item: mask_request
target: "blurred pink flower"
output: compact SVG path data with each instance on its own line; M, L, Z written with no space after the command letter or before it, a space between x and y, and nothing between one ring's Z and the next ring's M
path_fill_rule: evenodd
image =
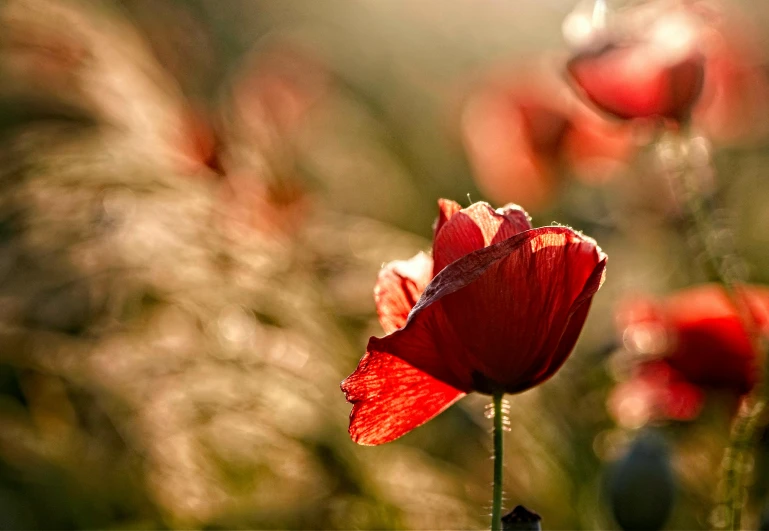
M546 72L534 68L513 70L486 82L470 96L463 109L461 126L463 140L477 184L484 194L498 202L513 201L531 209L541 208L553 199L564 173L570 170L578 177L588 182L600 181L617 172L632 155L634 148L632 131L629 127L608 122L593 112L575 98L566 85L555 73L556 69Z
M306 220L311 204L311 199L297 167L296 137L307 120L310 109L326 95L330 80L329 72L316 56L299 43L278 40L258 50L244 62L233 81L230 96L231 109L224 109L226 118L223 132L219 132L205 115L190 112L188 143L184 148L192 155L188 158L199 166L206 166L222 179L218 181L221 214L226 228L238 234L255 230L264 235L281 238L294 235Z

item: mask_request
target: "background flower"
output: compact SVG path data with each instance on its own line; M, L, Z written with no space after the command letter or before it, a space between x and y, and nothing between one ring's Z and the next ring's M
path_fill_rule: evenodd
M635 146L631 128L604 120L578 100L557 73L560 65L555 60L545 62L499 68L497 73L489 76L468 98L462 112L461 124L463 140L478 186L496 202L513 201L531 209L540 209L552 203L567 176L571 175L590 183L600 182L621 172L633 154Z
M609 28L597 28L586 50L578 52L567 64L567 71L576 89L600 110L622 119L659 118L680 122L687 120L702 91L705 61L699 46L698 34L701 30L701 22L684 8L665 2L653 2L622 11L609 21Z
M617 320L625 347L635 358L630 379L617 385L609 399L609 408L616 419L624 425L638 425L657 419L691 420L699 414L704 398L704 390L725 390L737 397L748 393L754 385L757 377L756 359L749 335L736 310L721 286L711 284L686 289L659 300L638 298L627 301L619 310ZM738 292L760 332L764 332L769 321L769 290L759 287L748 287Z

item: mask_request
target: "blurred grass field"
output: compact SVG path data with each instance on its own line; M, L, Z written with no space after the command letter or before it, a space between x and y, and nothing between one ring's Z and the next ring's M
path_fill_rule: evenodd
M409 1L141 0L102 1L6 0L0 2L0 370L0 529L161 529L471 529L487 527L491 490L490 423L483 414L488 397L471 395L427 425L384 447L357 447L346 434L349 409L338 383L355 368L370 335L382 335L371 292L381 264L427 250L440 196L463 203L488 199L478 188L463 144L462 115L467 98L494 71L525 79L534 64L566 55L560 24L575 5L563 0ZM691 233L668 203L651 148L604 185L584 183L562 170L553 202L531 213L536 227L558 221L594 237L609 256L607 277L574 354L555 378L535 390L510 398L512 428L506 439L506 507L525 504L544 516L543 529L611 529L604 488L607 464L620 457L635 431L618 427L606 409L606 397L618 377L616 360L623 341L614 324L615 307L625 294L639 291L660 294L706 280L706 273L686 245ZM724 236L733 241L744 276L757 285L769 283L768 138L710 146L716 172L709 200L723 210ZM679 484L671 529L708 529L730 412L728 400L713 399L695 422L665 425ZM735 2L755 26L760 51L769 52L769 4ZM767 492L765 452L759 454L749 525L755 525Z

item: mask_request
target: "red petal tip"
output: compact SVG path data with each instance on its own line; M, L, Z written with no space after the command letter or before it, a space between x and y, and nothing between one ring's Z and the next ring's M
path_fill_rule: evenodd
M438 233L445 224L453 215L462 210L461 205L452 200L442 198L438 200L439 213L438 217L434 223L433 229L436 236Z

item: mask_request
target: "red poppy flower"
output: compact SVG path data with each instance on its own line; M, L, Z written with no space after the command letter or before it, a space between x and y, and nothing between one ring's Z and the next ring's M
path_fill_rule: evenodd
M621 125L608 122L589 109L573 95L564 81L551 72L543 72L534 65L525 69L526 82L517 75L511 80L508 73L483 85L464 105L461 125L464 144L479 188L493 200L501 202L513 201L534 209L543 207L552 199L560 182L560 175L571 169L577 177L592 181L600 180L617 171L630 156L633 146L631 131ZM524 73L519 67L512 72Z
M656 416L681 420L695 417L699 412L694 388L727 390L738 396L748 393L755 384L757 375L755 355L750 338L736 310L721 286L711 284L683 290L661 301L638 299L628 302L619 313L618 319L626 348L643 359L630 381L620 385L610 400L610 409L617 410L617 404L627 399L631 390L635 396L636 408L653 408ZM769 326L769 289L753 286L740 290L739 295L760 331L764 332Z
M578 91L589 101L603 111L623 119L646 118L662 118L680 122L688 119L702 89L704 73L704 58L698 47L698 25L696 19L684 10L669 10L664 3L622 13L623 26L617 35L601 36L605 41L602 45L579 54L568 62L567 71Z
M350 434L358 444L379 445L397 438L439 414L458 399L471 391L520 393L549 379L569 356L584 323L593 296L603 280L606 258L594 241L566 227L554 226L532 229L527 214L514 204L494 211L487 203L476 203L465 209L453 202L442 200L435 230L432 260L423 253L405 262L392 262L382 269L375 290L376 305L387 336L380 338L372 337L356 371L342 382L342 389L353 406L350 418Z

